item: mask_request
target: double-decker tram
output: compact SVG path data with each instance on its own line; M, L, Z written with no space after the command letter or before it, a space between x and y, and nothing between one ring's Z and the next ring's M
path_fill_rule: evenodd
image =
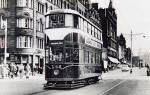
M45 33L47 37L46 38L46 43L45 56L46 60L45 69L45 78L47 82L44 86L46 88L72 88L81 87L90 84L98 82L98 78L101 74L101 59L102 39L102 33L101 29L83 16L81 14L74 10L66 9L55 9L57 10L52 10L47 13L46 16L46 28Z

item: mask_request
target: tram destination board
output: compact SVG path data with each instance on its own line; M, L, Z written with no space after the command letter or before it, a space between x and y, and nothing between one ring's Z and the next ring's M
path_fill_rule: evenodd
M51 41L51 45L62 45L63 43L63 41Z

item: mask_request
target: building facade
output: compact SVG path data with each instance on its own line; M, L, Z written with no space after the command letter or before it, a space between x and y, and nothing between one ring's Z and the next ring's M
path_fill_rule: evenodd
M131 49L130 48L126 48L125 51L125 58L127 62L127 63L131 63Z
M44 21L45 17L44 14L45 10L44 9L44 4L45 4L44 0L40 1L34 0L1 0L0 9L0 14L6 17L7 17L7 23L8 21L7 28L7 51L9 54L9 56L7 58L7 63L11 63L12 62L18 64L25 64L23 65L29 64L36 69L40 70L39 69L39 68L43 69L44 61ZM4 47L0 47L0 62L3 62L4 58ZM2 39L4 36L4 32L2 31L1 30L0 38Z
M104 65L105 65L110 69L114 68L119 63L118 58L118 50L117 35L117 16L115 12L115 9L113 8L112 1L110 0L109 7L107 8L101 9L100 7L99 12L99 14L101 18L101 20L103 33L102 37L103 35L103 46L107 54L104 55L108 55L107 56L106 60L104 60Z
M12 62L16 64L25 64L23 65L30 64L32 68L33 69L34 69L40 73L42 73L43 72L39 72L44 70L45 57L44 59L45 53L44 51L45 47L45 36L44 32L45 28L45 15L49 10L60 9L71 9L76 10L80 13L94 22L97 20L97 25L99 22L98 17L96 17L95 11L89 10L91 7L90 0L0 0L0 15L5 17L9 20L6 21L8 22L7 27L7 51L9 55L7 58L7 62L8 64ZM3 30L1 28L0 33L0 63L3 63L4 59L4 37L5 35Z
M126 57L125 59L126 46L126 41L124 36L123 35L122 33L118 38L117 42L118 40L117 44L118 42L118 48L119 60L121 63L122 64L126 64L127 62Z

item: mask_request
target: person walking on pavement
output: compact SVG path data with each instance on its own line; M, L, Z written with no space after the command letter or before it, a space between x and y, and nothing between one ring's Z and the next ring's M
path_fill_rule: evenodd
M15 65L15 63L11 63L10 66L11 78L14 78L15 76L16 71L17 69Z
M132 74L132 69L130 69L130 74Z
M4 72L4 77L8 77L8 70L9 72L8 64L4 64L4 70L3 68Z
M15 74L16 78L18 75L18 66L19 65L15 64L16 69Z
M23 78L24 74L24 68L23 64L20 64L20 66L18 66L19 74L20 74L20 78Z
M9 67L10 73L9 74L10 78L13 78L13 63L10 63Z
M26 78L30 78L29 77L31 70L29 63L27 63L26 68Z
M4 68L3 64L0 64L0 74L2 79L4 79Z

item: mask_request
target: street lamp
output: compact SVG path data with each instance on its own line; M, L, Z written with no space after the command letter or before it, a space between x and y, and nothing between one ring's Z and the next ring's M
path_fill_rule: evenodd
M4 29L5 38L4 45L4 64L8 63L7 62L8 53L7 52L7 19L3 16L1 16L1 21L2 29Z
M132 55L133 57L132 52L132 43L133 45L132 41L132 37L136 35L142 35L144 33L133 34L131 29L131 68L133 68ZM143 39L144 38L147 36L143 35Z
M131 68L133 68L132 57L132 29L131 32Z

